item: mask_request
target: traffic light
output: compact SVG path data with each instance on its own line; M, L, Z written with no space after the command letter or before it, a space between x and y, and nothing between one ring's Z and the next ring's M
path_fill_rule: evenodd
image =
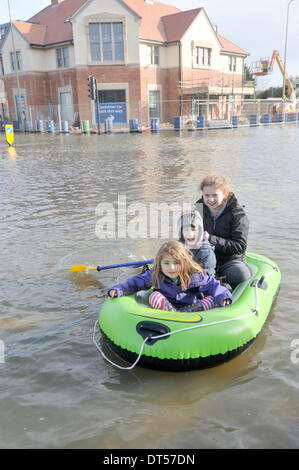
M93 75L89 75L88 79L88 96L91 100L95 100L95 80L96 80L94 76Z

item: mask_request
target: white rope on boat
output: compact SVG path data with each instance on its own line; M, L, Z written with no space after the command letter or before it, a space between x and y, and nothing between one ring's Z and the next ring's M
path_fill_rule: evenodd
M125 370L130 370L134 368L139 361L143 351L144 346L147 340L151 338L150 337L146 337L141 346L139 354L136 360L131 366L127 367L123 367L117 364L112 361L106 356L101 348L97 343L95 339L96 326L97 326L98 321L97 319L94 326L93 341L94 343L99 352L102 354L103 358L107 361L112 365L120 369Z
M237 317L229 319L216 321L210 323L197 325L170 332L155 336L149 336L145 338L141 346L140 351L136 360L132 365L128 367L124 367L120 366L113 362L106 356L101 348L97 343L95 339L96 328L98 320L95 322L93 336L93 341L98 351L102 354L103 358L116 367L123 370L130 370L134 368L140 360L143 350L145 344L147 340L151 339L152 340L157 340L167 336L198 328L206 327L238 320L256 315L256 311L252 311L254 312Z

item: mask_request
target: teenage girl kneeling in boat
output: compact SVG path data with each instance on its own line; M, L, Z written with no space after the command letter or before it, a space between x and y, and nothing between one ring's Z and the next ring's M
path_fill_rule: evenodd
M249 227L249 221L243 207L238 202L236 197L232 191L229 182L226 177L219 175L208 175L201 182L200 187L202 194L202 198L198 200L196 204L203 203L203 217L204 231L203 236L207 239L214 248L217 261L216 272L216 277L220 278L234 289L240 282L248 280L251 276L250 270L246 262L245 257Z
M108 292L109 297L119 297L136 293L137 291L144 290L154 287L154 291L149 298L149 303L152 308L160 310L187 312L208 310L216 306L224 306L230 304L232 300L231 292L223 286L214 278L206 274L203 268L192 259L188 250L178 241L170 241L163 244L159 250L155 258L153 268L142 274L130 278L124 283L113 286Z

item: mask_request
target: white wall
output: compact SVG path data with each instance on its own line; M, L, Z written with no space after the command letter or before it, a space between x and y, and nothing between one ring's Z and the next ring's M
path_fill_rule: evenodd
M193 46L210 48L212 49L211 60L211 66L206 68L219 70L220 61L220 51L221 47L215 32L204 11L202 10L185 33L182 39L182 66L188 68L194 68L193 54L195 53ZM202 64L199 68L205 68Z
M22 68L22 72L45 72L57 70L63 69L57 67L56 52L56 47L48 49L40 49L31 47L24 37L14 28L13 38L14 37L15 50L21 52ZM9 74L14 74L16 73L12 70L10 54L13 51L12 36L10 31L6 39L2 49L3 61L5 76ZM74 47L71 45L67 45L69 55L69 67L74 67Z
M116 0L93 0L84 5L81 9L71 20L73 27L73 35L75 47L74 55L75 65L78 66L96 65L98 63L91 60L89 33L89 22L96 23L106 21L123 21L125 41L124 39L125 59L124 63L129 64L134 64L139 63L139 18L128 8L123 3Z
M236 71L234 71L234 72L229 69L230 65L230 55L228 54L221 54L220 63L220 71L223 73L228 73L243 74L243 72L244 66L243 68L244 61L243 57L237 57L236 55Z

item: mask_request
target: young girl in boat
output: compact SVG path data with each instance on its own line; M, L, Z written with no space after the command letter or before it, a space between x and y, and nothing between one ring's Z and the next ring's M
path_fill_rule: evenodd
M230 304L232 300L231 292L224 287L214 278L206 274L203 268L192 259L188 250L178 241L170 241L163 244L159 250L155 258L153 268L142 274L132 277L125 282L114 286L108 292L109 297L119 297L131 294L154 287L154 290L149 297L149 303L152 308L160 310L187 312L208 310L217 306L224 306Z
M198 211L194 210L192 212L184 213L178 220L178 227L179 241L188 248L192 255L194 260L203 267L207 274L214 277L216 268L216 257L214 251L214 249L209 242L208 239L203 237L204 230L202 217Z

